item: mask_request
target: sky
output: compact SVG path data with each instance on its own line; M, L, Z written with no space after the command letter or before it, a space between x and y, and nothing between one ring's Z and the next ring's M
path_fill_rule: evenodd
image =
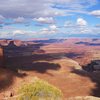
M59 38L78 37L100 37L100 0L0 0L0 38L5 38L20 39L27 40L25 39L40 38Z

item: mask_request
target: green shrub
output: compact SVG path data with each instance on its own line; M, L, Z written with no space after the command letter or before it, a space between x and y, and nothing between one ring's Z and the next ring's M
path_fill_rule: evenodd
M18 94L22 94L18 97L18 100L62 100L62 94L61 90L60 90L52 85L51 85L48 83L40 79L35 79L35 81L34 82L25 84L18 89Z

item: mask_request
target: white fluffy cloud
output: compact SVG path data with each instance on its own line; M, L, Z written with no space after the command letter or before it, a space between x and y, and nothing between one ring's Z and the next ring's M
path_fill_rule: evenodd
M96 4L98 0L73 0L75 1L71 0L0 0L0 13L1 15L6 17L7 18L16 18L21 16L31 18L45 17L49 17L54 16L63 15L67 13L78 12L80 12L81 13L86 11L87 9L88 8ZM66 10L62 9L63 10L59 9L59 7L62 8L66 8Z
M53 3L52 1L54 0L35 0L37 1L31 0L32 1L26 0L5 0L7 1L3 0L4 1L0 0L0 14L6 17L7 18L16 18L22 16L26 18L33 18L44 17L48 17L55 16L63 14L63 11L60 10L52 7Z
M71 21L66 21L64 24L65 29L66 28L69 28L75 26L73 22Z
M95 10L89 13L92 15L100 18L100 10Z
M16 30L12 32L14 34L12 35L20 34L24 34L26 32L21 30L20 30Z
M87 25L87 21L82 18L78 18L77 21L77 25L82 26L86 26Z
M24 23L26 21L24 17L19 17L14 19L14 23Z
M51 24L55 23L54 19L51 17L41 17L37 18L34 18L33 20L43 24Z
M100 10L96 10L89 13L89 7L93 7L91 6L96 5L98 0L63 0L0 0L0 22L1 26L5 27L5 24L8 27L6 24L13 24L17 23L22 24L22 23L26 24L26 21L27 19L32 20L32 19L37 22L36 24L40 25L44 25L43 27L47 27L48 28L44 28L39 31L34 33L35 35L42 33L42 34L46 33L57 33L60 29L64 31L68 30L68 32L73 33L89 33L93 32L93 28L91 28L88 26L88 22L84 19L82 18L78 18L76 21L76 23L70 22L66 22L64 26L64 28L61 22L61 27L56 25L60 23L59 19L57 16L64 16L71 15L75 14L77 17L78 13L90 14L95 16L100 17ZM8 29L2 28L4 32L5 30L10 32L11 31L13 35L18 35L16 34L22 35L27 33L28 34L30 33L33 34L33 32L29 32L29 33L22 30L19 30L23 28L19 26L17 28L16 26L18 25L13 25L18 29ZM7 20L4 19L8 19L10 18L14 23L11 23ZM35 24L34 26L31 26L30 29L32 30L34 29L35 31L35 26L36 28ZM30 25L32 25L35 23L30 23ZM62 17L61 21L62 20L64 21L63 17ZM95 33L97 29L98 28L95 28ZM56 21L59 21L58 23L54 22ZM62 29L66 28L66 30L64 30ZM6 23L4 23L4 20L5 20ZM45 25L46 24L51 24L49 25ZM25 28L27 28L26 27L22 27ZM33 29L31 29L31 27L33 28ZM27 30L28 28L26 29ZM3 34L2 35L3 37Z
M100 24L96 24L95 27L100 28Z
M44 28L39 31L38 33L43 34L54 34L58 32L58 29L56 25L51 25L47 28Z
M0 23L1 25L4 21L5 19L1 14L0 16Z
M66 21L64 25L65 30L66 28L66 32L63 33L72 34L100 34L100 32L99 25L95 26L89 26L87 21L86 20L82 18L78 18L74 24L72 21ZM96 28L95 29L95 27L96 27Z
M53 25L49 26L51 30L57 30L57 26L56 25Z
M97 2L97 0L92 0L92 3L91 0L73 0L75 1L71 0L53 0L54 2L60 5L61 4L67 6L71 8L73 5L73 9L76 9L80 7L81 9L85 7L83 6L88 7L95 5ZM75 7L77 8L74 8Z
M68 20L64 23L64 27L67 28L78 28L87 27L88 23L85 19L81 18L78 18L75 23L73 22L74 21Z
M4 20L5 19L1 14L0 16L0 20Z

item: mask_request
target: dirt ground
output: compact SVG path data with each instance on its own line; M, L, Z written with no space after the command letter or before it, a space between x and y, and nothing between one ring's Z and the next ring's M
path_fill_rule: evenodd
M64 97L65 100L70 97L81 96L91 96L100 97L100 72L87 72L82 69L82 65L90 62L92 58L93 59L94 59L98 56L98 60L100 55L96 55L97 53L100 54L99 49L100 51L100 46L89 46L82 44L74 44L81 41L77 39L73 39L71 40L67 40L62 43L55 43L43 46L40 48L46 52L41 54L39 53L36 54L36 53L31 56L25 57L27 56L17 58L15 57L8 60L7 63L10 66L9 62L10 64L12 61L12 65L16 65L17 71L16 70L8 69L11 67L5 68L1 68L4 66L1 66L0 71L0 100L6 96L9 91L11 91L15 94L13 95L17 94L15 93L19 86L24 82L30 82L34 77L38 77L45 80L50 83L62 90ZM91 42L91 40L84 40L86 43L86 41ZM25 66L24 68L22 67Z

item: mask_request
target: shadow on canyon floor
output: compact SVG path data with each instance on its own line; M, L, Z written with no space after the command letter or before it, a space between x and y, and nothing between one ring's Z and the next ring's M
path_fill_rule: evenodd
M1 77L0 79L0 88L4 89L5 88L10 86L13 82L14 77L24 77L28 74L23 73L19 73L18 70L27 71L34 71L41 74L47 73L46 74L50 75L50 73L48 73L48 70L58 70L62 67L60 65L52 62L53 60L62 59L63 57L70 58L80 57L80 56L84 55L84 53L80 54L72 52L68 53L54 53L46 54L44 50L41 54L34 54L33 52L34 50L37 51L42 49L39 47L43 46L42 44L38 45L40 44L34 45L37 47L33 47L33 45L24 47L18 47L13 44L13 42L12 42L7 46L3 47L3 54L4 52L3 57L4 55L3 60L1 57L0 59L5 61L3 61L4 67L5 69L10 71L12 71L10 72L15 74L11 74L6 72L2 72L2 74L0 76ZM26 54L27 52L31 53L27 55ZM21 55L24 53L26 55ZM6 75L7 76L5 76L2 75ZM1 76L3 76L2 78Z
M77 57L79 57L85 54L70 53L52 53L50 54L35 54L28 56L13 57L6 57L5 62L5 66L6 64L7 68L15 70L21 69L22 70L28 70L26 71L32 70L36 71L40 73L45 73L47 69L48 70L50 69L52 70L56 70L60 69L60 65L58 64L52 63L53 60L58 60L64 58L72 58L70 59Z
M82 42L77 42L74 44L83 44L87 46L100 46L100 43L96 43L84 42L80 41Z
M82 70L72 69L72 71L71 72L79 75L85 77L89 77L90 78L92 82L96 84L94 89L91 90L91 94L90 95L98 97L100 97L100 70L98 71L91 72L87 70L88 71L84 70L86 71ZM88 67L90 67L90 64L88 64ZM93 64L92 62L91 64ZM100 60L99 59L99 61L100 61Z
M1 92L10 86L13 82L14 76L11 72L12 71L5 70L1 68L0 69L0 92Z

